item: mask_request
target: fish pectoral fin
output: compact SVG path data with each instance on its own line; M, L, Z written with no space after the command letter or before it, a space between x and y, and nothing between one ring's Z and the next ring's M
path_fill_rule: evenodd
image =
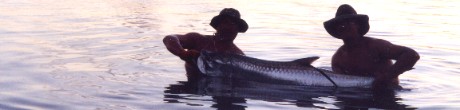
M311 65L311 63L315 61L321 57L315 56L314 57L310 57L298 59L291 62L294 62L307 65Z

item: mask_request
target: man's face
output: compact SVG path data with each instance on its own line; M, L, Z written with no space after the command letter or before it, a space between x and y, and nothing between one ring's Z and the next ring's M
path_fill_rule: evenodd
M228 18L223 18L218 24L217 28L216 29L218 33L219 34L223 36L217 36L222 38L217 38L220 40L233 40L235 39L237 34L238 34L238 25L235 20Z
M345 21L341 21L335 28L337 30L338 36L336 36L340 39L352 39L357 37L361 37L358 30L359 30L359 26L356 22L355 20L343 20Z

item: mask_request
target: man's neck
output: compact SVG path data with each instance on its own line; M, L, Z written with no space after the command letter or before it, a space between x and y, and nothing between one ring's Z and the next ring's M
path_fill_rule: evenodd
M345 46L351 48L353 48L361 45L362 43L363 45L363 40L365 39L364 36L359 36L361 37L357 37L350 39L343 39L344 45Z
M221 45L228 45L233 44L234 39L230 40L222 39L225 38L235 38L235 36L230 37L228 36L216 34L218 35L214 36L214 38L212 39L214 43Z

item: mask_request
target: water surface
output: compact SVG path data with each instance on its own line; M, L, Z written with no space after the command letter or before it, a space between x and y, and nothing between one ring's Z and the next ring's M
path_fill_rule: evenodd
M459 2L454 0L432 1L298 1L259 0L255 1L187 1L171 0L167 1L121 0L84 0L66 1L50 0L44 1L10 0L0 3L0 109L9 109L160 109L303 109L307 108L324 109L367 108L392 109L460 109L460 88L458 79L460 71L460 53L458 32L460 15L456 14ZM242 17L249 25L249 31L239 34L235 42L247 55L263 59L285 61L311 56L322 57L312 65L320 67L330 67L330 59L335 50L342 44L341 40L330 37L324 29L321 23L334 17L336 9L342 3L349 3L360 13L369 15L371 28L367 36L384 39L394 43L410 47L419 52L421 58L414 68L400 76L402 90L393 91L373 92L365 89L349 88L337 89L322 87L289 86L223 79L207 78L196 80L187 80L182 61L167 51L161 41L164 36L170 34L184 34L188 32L198 32L204 34L214 34L214 29L208 25L212 17L216 16L222 8L231 7L240 10Z

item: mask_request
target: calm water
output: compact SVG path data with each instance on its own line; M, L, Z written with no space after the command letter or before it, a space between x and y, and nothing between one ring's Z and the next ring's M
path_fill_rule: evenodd
M393 109L460 109L460 87L459 83L460 63L459 35L457 31L460 27L458 10L460 2L455 0L423 1L406 1L402 2L392 1L294 1L197 1L193 2L174 0L163 1L127 0L77 0L73 1L51 0L45 1L23 0L6 0L0 4L0 109L87 109L229 109L303 109L308 108L321 109L368 108ZM214 30L208 24L213 16L217 15L222 8L233 7L239 10L250 27L247 32L239 35L234 42L249 56L271 60L285 61L310 56L322 57L312 65L320 67L330 67L330 59L335 50L342 44L341 40L330 37L321 24L335 15L336 8L343 3L351 4L359 13L369 14L371 28L368 36L385 39L397 44L408 46L418 51L421 55L421 60L416 64L415 69L400 76L401 85L406 89L376 93L363 89L348 88L336 89L316 87L288 86L229 80L204 78L197 81L187 81L182 61L167 51L161 41L164 36L170 34L183 34L189 32L198 32L204 34L213 34Z

